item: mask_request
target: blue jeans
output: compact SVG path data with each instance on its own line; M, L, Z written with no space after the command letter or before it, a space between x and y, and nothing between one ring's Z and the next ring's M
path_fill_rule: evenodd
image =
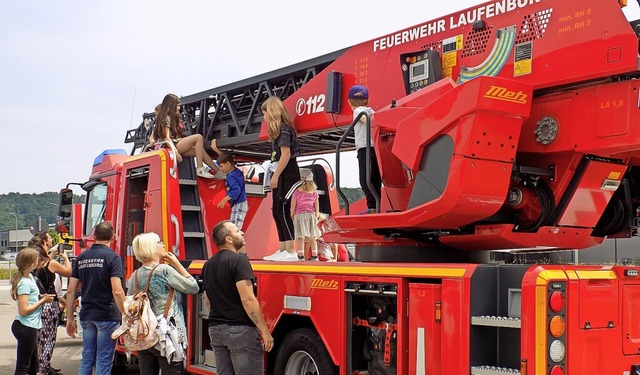
M111 334L120 325L120 321L86 321L82 320L81 324L83 331L83 349L81 362L78 371L78 375L91 375L95 365L96 370L95 375L110 375L115 349L116 340L111 339Z
M209 327L209 334L216 362L216 375L264 375L264 351L260 335L258 329L254 326L235 326L223 324Z

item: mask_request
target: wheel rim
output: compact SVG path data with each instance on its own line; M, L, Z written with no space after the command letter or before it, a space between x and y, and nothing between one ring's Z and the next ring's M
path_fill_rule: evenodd
M316 364L314 360L310 354L304 351L295 351L290 357L287 362L285 370L285 375L320 375Z

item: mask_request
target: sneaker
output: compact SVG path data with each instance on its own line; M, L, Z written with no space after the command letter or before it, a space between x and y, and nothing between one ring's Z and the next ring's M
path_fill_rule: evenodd
M278 258L282 255L282 252L287 252L284 250L277 249L273 254L266 256L263 257L263 260L270 261L274 260Z
M208 172L205 168L206 167L201 167L196 169L196 175L199 177L210 179L215 178L215 176Z
M227 174L221 171L222 170L217 170L215 173L214 177L217 179L226 179Z
M303 261L304 261L304 256L303 255L299 255L298 253L298 260Z
M277 261L298 261L298 255L295 253L290 253L285 250L281 256L279 256L281 257L273 260Z
M319 261L318 257L316 256L311 256L306 260L311 261Z

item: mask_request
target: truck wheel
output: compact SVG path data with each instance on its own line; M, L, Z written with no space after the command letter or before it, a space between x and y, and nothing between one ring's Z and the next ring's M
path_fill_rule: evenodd
M314 330L304 328L295 330L288 334L284 339L277 354L274 370L274 374L295 375L301 374L308 375L334 375L338 373L338 369L333 362L319 335Z

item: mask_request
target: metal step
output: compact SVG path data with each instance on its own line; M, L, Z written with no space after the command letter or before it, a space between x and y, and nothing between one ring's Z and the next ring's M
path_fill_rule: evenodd
M184 211L199 211L201 210L200 206L192 205L181 205L181 210Z
M521 328L521 320L518 318L507 317L485 316L473 316L471 319L471 324L481 326L501 327L508 328Z
M205 236L203 232L183 232L183 236L186 238L204 238Z
M179 179L179 184L182 185L186 185L197 186L197 181L194 179Z
M471 375L520 375L520 370L493 366L472 366L471 369Z

